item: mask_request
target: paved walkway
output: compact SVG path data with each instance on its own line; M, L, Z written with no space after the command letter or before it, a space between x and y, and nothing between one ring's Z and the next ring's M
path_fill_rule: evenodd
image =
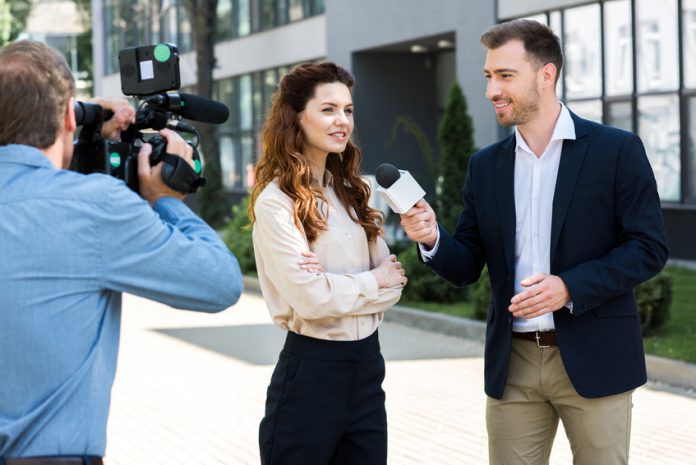
M255 294L245 294L238 305L222 313L211 315L172 310L156 303L125 295L121 349L108 430L107 465L208 465L258 464L257 427L262 416L266 389L276 358L284 339L284 333L271 325L263 300ZM389 463L396 465L422 464L435 465L488 463L484 411L482 346L476 342L427 332L386 322L380 330L383 352L387 361L386 391L389 420ZM696 464L696 398L643 386L635 393L631 465L677 465ZM572 464L568 443L560 429L553 449L551 464Z

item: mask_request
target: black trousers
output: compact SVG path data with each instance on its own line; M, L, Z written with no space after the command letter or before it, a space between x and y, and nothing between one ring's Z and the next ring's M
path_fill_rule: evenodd
M365 339L357 341L332 341L315 339L289 332L268 386L265 415L260 425L259 438L262 465L385 465L387 461L387 424L384 392L381 386L384 379L385 368L377 332Z

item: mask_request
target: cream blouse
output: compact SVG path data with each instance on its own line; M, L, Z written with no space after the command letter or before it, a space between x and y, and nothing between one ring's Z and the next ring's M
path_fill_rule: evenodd
M323 191L329 205L320 206L325 213L328 208L327 231L321 232L318 239L310 246L303 231L293 223L293 201L281 191L276 181L269 184L258 197L254 207L255 221L252 235L260 287L274 323L284 329L314 338L333 340L357 340L366 338L374 332L383 319L383 312L396 303L401 295L401 288L378 288L376 279L370 271L389 255L388 247L382 238L368 243L365 230L351 219L337 197L330 179ZM325 272L311 273L300 268L301 253L309 250L316 254Z

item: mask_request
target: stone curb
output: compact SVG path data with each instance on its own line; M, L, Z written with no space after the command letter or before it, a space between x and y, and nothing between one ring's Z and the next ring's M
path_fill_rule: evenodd
M396 305L385 313L385 321L396 323L432 332L484 342L485 338L485 322L463 318ZM652 355L646 355L648 378L651 381L665 384L682 389L696 391L696 364L689 363ZM244 276L245 291L260 293L258 278L250 276Z

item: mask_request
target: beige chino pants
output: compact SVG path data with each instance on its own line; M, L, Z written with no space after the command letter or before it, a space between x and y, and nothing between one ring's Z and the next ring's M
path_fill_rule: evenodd
M573 465L627 465L630 439L632 391L606 397L589 399L578 395L568 378L557 347L539 348L535 342L513 338L511 356L503 400L488 398L486 411L489 442L489 457L491 465L547 465L560 417L566 431L574 457Z

